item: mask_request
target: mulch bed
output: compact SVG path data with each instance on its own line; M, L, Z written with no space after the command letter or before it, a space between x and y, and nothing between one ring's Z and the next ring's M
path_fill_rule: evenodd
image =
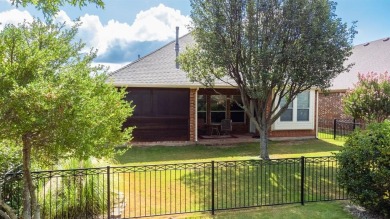
M345 206L346 211L347 211L354 216L360 219L386 219L385 217L376 215L366 211L363 207L358 206L351 203L350 203Z

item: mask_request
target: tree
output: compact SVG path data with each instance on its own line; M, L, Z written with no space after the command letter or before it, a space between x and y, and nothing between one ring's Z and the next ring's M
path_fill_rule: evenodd
M354 118L362 119L368 122L383 122L385 119L390 118L390 77L387 72L383 74L369 73L365 75L361 74L358 75L359 81L352 90L347 91L346 95L343 99L344 107L346 113Z
M341 186L345 188L352 201L367 209L368 211L382 215L384 219L390 217L390 185L389 181L390 177L390 121L386 120L380 123L373 123L368 126L366 130L356 130L346 141L343 148L336 156L339 166L339 170L337 175Z
M17 7L21 5L21 6L25 7L28 5L34 5L38 10L42 11L45 17L49 18L58 13L59 9L59 7L64 6L66 3L72 6L76 6L80 8L85 7L88 3L92 3L96 5L98 7L104 8L104 4L103 0L49 0L51 1L43 0L11 0L12 4L16 6Z
M351 44L355 33L354 25L350 28L334 15L335 3L327 0L218 0L211 1L205 0L191 0L192 33L197 43L194 47L188 48L179 58L182 69L187 72L191 80L199 82L212 88L215 80L221 80L226 82L233 81L232 85L237 87L241 93L243 108L260 133L261 157L268 160L267 140L270 127L280 116L299 93L314 87L325 89L330 85L330 80L350 67L342 65L351 52ZM255 113L251 111L249 106L252 100L254 104Z
M92 67L91 63L95 55L94 50L86 54L80 53L85 44L79 42L75 42L74 38L77 31L77 26L67 29L63 25L46 23L36 20L31 23L26 22L17 26L7 24L0 34L0 139L12 142L22 148L23 178L23 218L39 218L39 212L31 174L31 162L38 162L43 165L56 163L59 159L71 157L85 159L91 156L99 158L103 156L109 156L115 154L115 146L126 144L131 138L131 129L122 129L122 124L132 112L133 108L129 103L124 100L125 94L124 89L119 91L107 82L106 70L101 67Z

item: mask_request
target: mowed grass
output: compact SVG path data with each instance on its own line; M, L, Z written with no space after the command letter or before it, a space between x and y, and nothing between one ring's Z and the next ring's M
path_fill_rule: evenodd
M121 155L116 157L119 165L134 165L170 163L191 162L207 162L212 160L216 161L237 160L259 159L260 147L259 143L255 142L256 143L247 143L225 146L205 146L201 145L181 146L157 146L133 147ZM313 140L290 141L278 141L280 142L271 141L269 145L269 153L271 158L291 158L303 156L330 156L338 152L342 147L343 143L344 142L330 139L317 140L319 139L311 139Z
M194 219L209 219L213 218L224 219L255 219L259 218L270 219L306 219L310 218L317 219L350 219L355 218L345 211L344 207L347 203L347 201L338 201L334 202L325 202L309 203L304 206L298 205L288 205L256 208L224 211L217 212L216 215L212 216L208 213L198 213L189 215L177 216L173 217L177 219L183 218ZM163 218L169 218L167 217L160 217Z
M211 171L209 163L191 164L180 164L187 163L218 161L231 161L216 167L216 175L218 182L215 190L217 194L216 207L221 209L273 204L279 204L289 202L294 203L299 202L299 164L286 164L287 168L276 163L271 166L259 166L259 143L244 143L230 146L206 146L198 145L169 147L171 146L134 147L117 157L118 162L115 166L139 166L118 171L117 178L113 185L125 196L126 206L123 216L149 216L209 210L211 209L211 199L209 191L211 191ZM341 202L327 202L323 203L311 203L304 207L293 205L278 207L264 207L246 211L219 211L215 218L311 218L351 218L348 213L343 211ZM302 156L312 157L333 155L342 148L343 142L331 140L305 140L298 141L270 142L269 152L271 158L296 158ZM308 191L305 199L310 200L316 196L320 196L325 200L340 192L334 178L333 172L329 173L328 168L334 169L333 163L328 167L312 165L307 173L308 177L308 185L315 185L319 182L319 187ZM196 218L210 218L210 213L204 213L199 216L188 216ZM330 194L327 194L325 189L330 189ZM146 167L139 167L143 165L150 165ZM181 218L175 214L174 218ZM253 160L254 164L250 164Z

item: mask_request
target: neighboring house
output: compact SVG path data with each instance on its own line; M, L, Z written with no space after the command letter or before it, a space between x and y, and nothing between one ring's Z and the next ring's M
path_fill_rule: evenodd
M110 74L110 79L116 87L126 87L128 92L127 99L136 105L133 116L128 119L123 126L137 126L133 133L134 141L198 141L198 136L210 134L210 129L203 129L220 123L222 119L232 119L232 134L254 133L255 129L242 109L233 100L241 102L238 89L222 82L216 82L214 89L207 88L197 83L191 82L180 68L176 62L176 58L179 53L179 48L184 49L188 46L194 44L194 40L190 33L178 39L178 29L176 40L116 71ZM291 106L272 127L269 137L285 137L316 138L316 101L318 94L314 89L300 94Z
M318 116L320 121L338 119L353 119L344 113L342 100L347 90L353 88L358 81L358 73L365 74L370 72L381 73L390 72L390 38L386 38L354 46L352 54L346 62L345 65L352 63L354 64L349 72L344 72L337 76L333 81L333 83L328 92L319 94L319 100L318 104L319 112Z

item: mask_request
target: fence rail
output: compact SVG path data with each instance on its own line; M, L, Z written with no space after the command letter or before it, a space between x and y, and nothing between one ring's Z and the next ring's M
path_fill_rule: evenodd
M354 119L335 119L331 120L327 119L319 119L318 124L318 138L323 139L345 139L357 128L365 129L365 124L360 122L358 122Z
M62 170L36 172L32 173L34 181L37 186L36 192L41 208L42 218L132 218L198 212L214 212L220 210L276 205L346 199L347 195L336 179L337 161L334 157L301 157L301 158L210 162L139 166L111 167L88 169ZM6 175L7 183L3 185L4 198L20 215L21 205L22 183L20 173Z

